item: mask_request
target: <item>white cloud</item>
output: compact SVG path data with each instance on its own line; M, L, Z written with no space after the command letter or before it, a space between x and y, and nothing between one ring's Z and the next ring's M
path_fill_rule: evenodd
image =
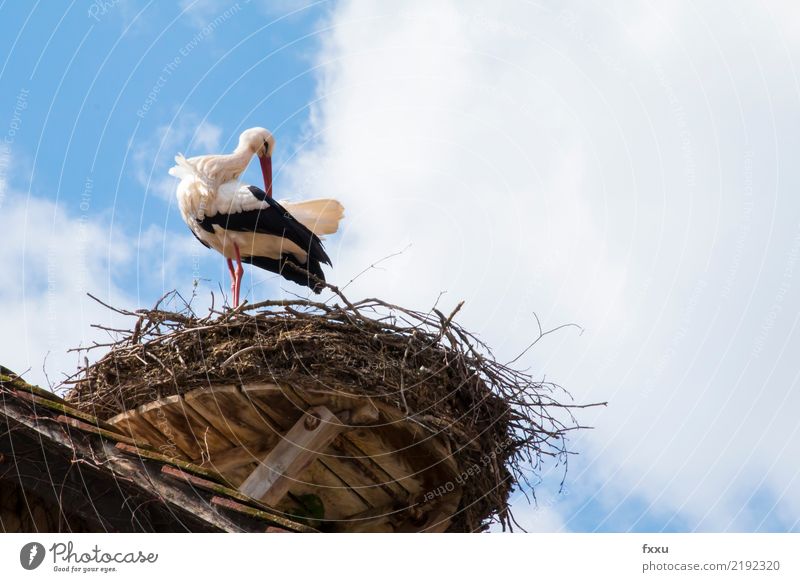
M87 290L104 301L121 302L123 294L111 280L109 263L126 264L132 256L129 247L118 237L111 239L103 228L86 217L69 216L58 206L42 199L11 193L6 199L3 210L7 223L4 238L9 244L0 245L0 263L9 267L8 283L0 288L0 304L4 305L4 333L0 335L0 350L4 364L19 373L29 370L26 378L43 385L47 383L42 369L46 353L48 374L55 384L62 379L61 373L75 370L79 356L67 354L67 349L99 340L104 334L90 327L91 323L110 324L119 318L86 296Z
M796 377L787 350L799 348L800 337L790 321L800 305L780 285L794 287L791 273L797 204L785 188L800 181L793 159L792 100L780 96L790 56L781 52L767 14L748 19L751 52L742 51L738 38L746 3L735 3L731 13L687 4L667 9L550 4L418 1L392 4L339 3L318 59L324 70L307 136L314 138L288 171L294 196L338 196L347 208L342 236L332 242L335 281L342 283L378 259L411 244L410 250L352 284L352 296L379 296L413 306L428 308L440 290L448 290L451 302L467 299L463 320L507 356L526 344L533 334L532 310L552 325L574 320L587 328L582 337L566 331L540 346L525 362L571 389L579 400L611 400L608 410L585 413L581 418L598 428L575 443L584 454L569 479L598 489L597 498L617 504L635 498L657 512L677 512L696 529L755 529L764 516L751 500L766 496L788 512L800 506L800 480L792 457L800 456L794 419L785 403L797 403Z
M69 349L107 341L108 334L91 326L98 324L118 328L130 327L132 321L114 313L88 297L87 292L114 306L132 309L142 304L140 292L148 303L155 295L177 288L187 298L191 296L194 278L200 271L201 254L195 251L193 237L164 236L163 230L153 226L136 238L117 226L114 230L102 215L71 215L60 205L36 196L5 190L2 210L5 218L4 244L0 246L0 263L7 266L7 283L0 287L0 303L3 307L3 332L0 336L1 363L38 385L57 384L76 369L84 354L68 353ZM201 313L209 300L207 290L213 287L201 285L195 304ZM103 355L103 348L86 354L91 361Z

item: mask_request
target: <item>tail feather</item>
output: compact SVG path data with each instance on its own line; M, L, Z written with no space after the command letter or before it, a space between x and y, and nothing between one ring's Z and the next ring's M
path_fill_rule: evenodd
M338 230L339 221L343 218L345 208L335 199L315 199L301 202L281 202L282 206L298 221L318 236L333 234Z

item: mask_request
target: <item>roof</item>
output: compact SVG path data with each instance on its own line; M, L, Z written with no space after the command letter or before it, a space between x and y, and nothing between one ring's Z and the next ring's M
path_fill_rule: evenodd
M120 433L115 427L71 406L56 394L25 382L10 370L0 366L0 482L10 482L58 507L65 530L74 531L69 522L85 524L81 530L129 532L301 532L314 530L226 486L223 479L214 472L191 463L169 458Z

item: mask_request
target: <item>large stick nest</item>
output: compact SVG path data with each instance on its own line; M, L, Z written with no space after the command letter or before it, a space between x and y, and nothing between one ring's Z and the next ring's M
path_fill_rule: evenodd
M461 304L448 316L435 308L427 313L406 309L373 298L352 303L331 286L345 305L302 300L270 301L222 312L211 309L206 317L197 317L187 305L175 312L156 307L152 310L116 311L138 318L132 331L112 329L113 342L92 346L111 348L99 361L80 370L67 397L76 407L106 419L162 396L177 395L208 384L256 381L285 382L301 386L330 387L383 400L406 413L409 421L423 425L435 433L443 432L451 439L456 462L463 469L479 464L486 453L495 452L493 471L482 471L464 482L460 509L449 528L453 531L479 531L495 520L510 528L509 496L516 484L529 493L545 457L567 466L566 433L582 428L571 413L576 406L563 389L496 360L488 346L453 320Z

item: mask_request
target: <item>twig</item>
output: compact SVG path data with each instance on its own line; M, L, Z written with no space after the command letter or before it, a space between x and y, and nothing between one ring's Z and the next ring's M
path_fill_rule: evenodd
M368 271L377 268L377 266L386 261L397 256L404 254L412 245L410 242L406 247L399 251L390 254L371 264L356 275L352 278L342 287L342 291Z
M506 365L511 365L517 361L538 343L541 339L550 334L568 327L576 327L583 333L584 329L578 324L572 323L563 324L544 332L538 316L535 312L533 314L536 320L539 332L538 337L512 360L506 362Z
M257 345L253 345L240 350L235 353L225 360L220 366L221 368L225 368L237 358L240 356L262 348L262 346Z
M103 306L113 311L122 315L133 315L131 312L115 308L104 302L99 299L90 293L86 292L89 297Z

